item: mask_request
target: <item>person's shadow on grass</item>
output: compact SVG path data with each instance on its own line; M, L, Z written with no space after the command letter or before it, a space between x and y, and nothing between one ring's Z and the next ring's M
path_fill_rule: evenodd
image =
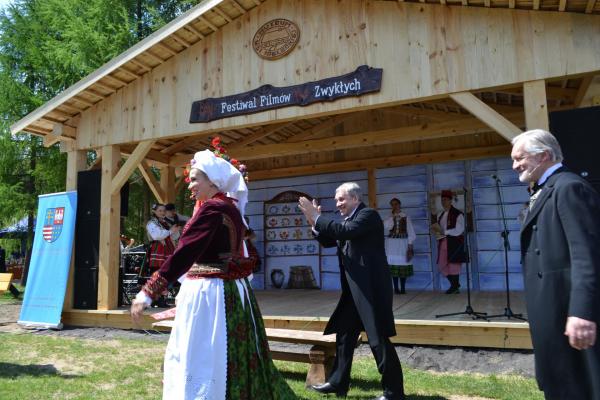
M59 371L51 364L31 364L25 365L0 362L0 378L17 378L21 376L31 376L35 377L46 376L57 376L62 378L69 379L79 377L76 375L64 374Z
M381 395L381 385L379 381L366 380L353 378L351 386L347 398L356 400L369 399ZM437 395L430 395L408 394L405 400L448 400L448 397ZM287 380L304 381L306 374L300 372L284 371L280 371L281 375ZM319 398L323 397L323 400L327 400L329 397L325 395L321 395L315 392L310 389L306 388L306 392L310 393L311 397L304 397L302 393L296 393L299 399L315 398L311 395L315 395Z

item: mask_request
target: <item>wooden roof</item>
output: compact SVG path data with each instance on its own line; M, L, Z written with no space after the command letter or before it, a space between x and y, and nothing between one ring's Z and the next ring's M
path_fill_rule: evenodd
M234 21L267 0L206 0L182 15L63 92L13 125L12 132L25 131L45 137L47 145L54 143L58 133L64 141L75 139L79 115L89 108L101 102L173 57ZM286 153L286 144L298 143L307 139L322 139L338 135L343 122L366 118L372 110L222 131L217 133L229 147L233 154L239 153L241 158L252 161L267 157L265 151L257 151L258 146L281 145L264 149L274 149L271 157L289 158L303 153L297 149L291 153ZM387 125L385 129L395 129L471 117L470 113L448 98L385 108L382 112L397 116L391 126ZM511 0L507 1L485 0L481 1L463 0L422 0L411 3L438 4L461 7L487 7L523 9L544 11L600 14L600 0ZM162 164L179 165L196 151L206 148L210 141L206 134L178 138L158 139L146 158ZM547 82L548 110L577 107L590 86L593 77L585 77ZM523 115L523 90L522 85L485 90L475 95L502 114ZM327 151L343 150L350 153L354 145L351 138L343 144L338 144ZM121 151L126 154L132 152L135 147L134 143L121 146ZM427 137L412 137L415 142L431 141L437 139L434 135ZM270 168L272 164L255 162L255 167L261 170ZM302 165L302 161L297 159L290 163L279 163L279 166ZM479 138L489 145L499 145L494 140L490 142L484 135ZM481 129L476 127L471 133L482 133ZM379 146L382 155L387 150Z
M52 133L55 124L67 124L79 114L128 85L169 59L239 18L266 0L208 0L201 3L126 51L40 107L16 123L11 128L12 132L26 131L35 134L44 136ZM413 3L432 4L443 4L454 6L509 8L545 11L600 14L600 1L593 0L436 0L414 0ZM567 93L577 88L567 87L563 92ZM505 101L512 102L512 95ZM499 95L490 94L494 99ZM502 100L504 93L499 93Z

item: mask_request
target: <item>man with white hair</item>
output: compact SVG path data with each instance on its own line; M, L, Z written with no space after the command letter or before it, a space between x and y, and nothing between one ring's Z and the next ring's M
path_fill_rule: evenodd
M399 358L388 337L396 335L392 306L392 294L391 277L385 251L384 223L376 210L366 207L361 200L360 186L352 181L337 187L335 195L336 207L345 219L342 223L320 214L320 206L304 197L299 198L299 206L316 233L317 240L325 247L337 247L342 291L341 297L325 329L324 334L336 333L336 353L333 368L327 382L311 387L322 394L334 393L339 397L345 397L348 391L353 354L357 339L361 331L366 331L369 343L382 378L383 395L377 400L404 400L403 376Z
M514 170L519 174L519 181L533 185L529 209L521 229L521 251L524 273L526 301L535 356L536 376L539 388L543 391L546 399L583 400L600 400L600 346L597 342L597 327L600 322L600 197L588 182L562 166L562 151L556 138L547 131L537 129L522 133L513 139L512 157Z

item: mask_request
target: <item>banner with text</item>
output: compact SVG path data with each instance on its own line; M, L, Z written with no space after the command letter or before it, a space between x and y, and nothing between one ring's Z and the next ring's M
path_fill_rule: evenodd
M383 70L364 65L359 67L353 72L345 75L287 87L275 87L271 85L265 85L251 91L219 98L209 98L192 103L190 123L208 122L224 118L254 113L272 109L293 106L305 106L317 102L333 101L343 97L358 96L380 90Z
M65 292L69 273L74 235L77 200L77 191L70 191L39 196L37 220L26 289L18 323L25 326L48 328L61 328L61 314L65 297Z

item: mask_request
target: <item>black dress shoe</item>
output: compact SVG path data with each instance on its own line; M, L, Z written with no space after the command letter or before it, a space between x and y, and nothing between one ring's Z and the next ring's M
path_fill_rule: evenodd
M337 398L338 397L346 397L347 393L347 390L343 390L335 387L335 386L328 382L323 383L325 384L317 385L311 385L311 389L318 392L322 394L335 394Z

